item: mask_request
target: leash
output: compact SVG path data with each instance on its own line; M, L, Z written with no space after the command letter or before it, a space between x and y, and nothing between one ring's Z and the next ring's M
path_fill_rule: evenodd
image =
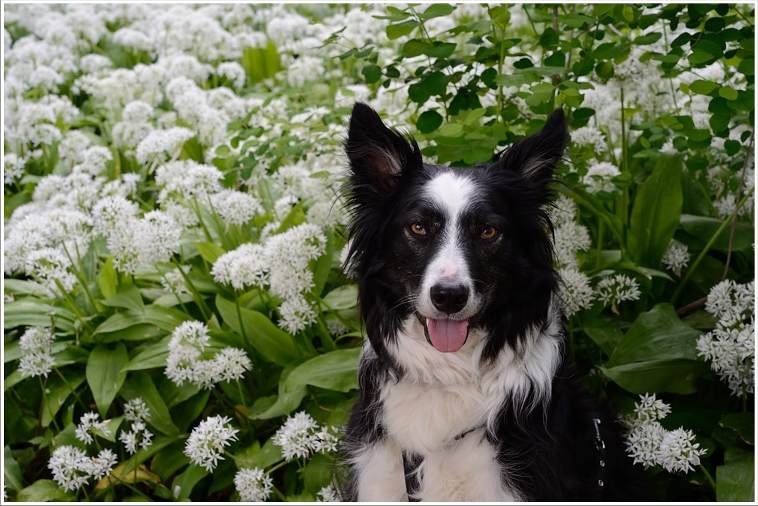
M406 492L409 502L421 502L415 495L420 486L420 482L417 470L423 461L423 456L402 450L402 459L404 474ZM598 457L598 472L597 485L600 490L604 489L604 480L606 461L606 446L600 432L601 419L597 418L592 419L595 435L595 446ZM485 427L480 425L462 432L453 438L453 442L460 441L469 434Z

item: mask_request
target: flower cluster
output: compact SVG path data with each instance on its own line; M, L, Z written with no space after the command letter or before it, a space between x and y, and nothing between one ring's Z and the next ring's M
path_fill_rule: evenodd
M88 457L84 451L74 446L59 446L52 454L48 463L48 467L52 473L54 481L62 488L67 491L74 491L87 484L91 478L97 480L109 474L118 461L116 456L110 449L103 449L95 457Z
M274 435L272 439L273 443L282 449L282 454L287 461L296 458L307 458L313 453L327 453L337 451L338 437L336 428L321 426L306 412L300 411L294 415L290 416Z
M76 438L84 444L92 444L94 440L93 436L101 435L107 437L110 435L106 422L100 420L99 414L92 412L88 412L83 415L75 429Z
M235 474L234 483L240 497L240 500L244 502L261 502L267 500L271 493L273 488L273 482L271 477L260 468L245 468L240 470Z
M282 300L279 309L281 327L293 333L303 329L315 320L316 315L304 294L313 287L313 273L308 263L323 254L326 244L326 239L320 228L311 224L301 224L282 233L271 235L262 245L246 244L219 257L214 264L212 272L215 280L220 283L230 285L236 289L242 289L248 287L267 287L271 293Z
M119 439L124 446L127 452L131 455L135 454L139 449L146 450L150 447L152 443L153 433L148 430L146 423L150 417L150 411L144 400L139 397L128 400L123 407L124 411L124 418L131 423L129 430L122 430L119 435Z
M223 454L226 447L237 439L237 429L233 429L230 425L231 419L224 416L213 416L205 419L193 429L186 442L184 453L194 464L202 467L209 471L213 471L220 460L223 460Z
M734 396L745 396L754 391L755 326L754 313L754 282L740 284L730 280L724 280L713 287L707 296L705 309L716 319L716 327L711 331L699 337L697 343L698 354L710 362L712 368L728 385Z
M700 457L706 453L695 440L695 436L692 431L681 428L669 431L661 425L660 420L664 419L671 411L671 407L653 395L644 394L640 396L639 401L635 405L634 413L627 421L630 431L627 437L627 452L636 464L641 464L646 468L658 465L669 472L681 472L686 473L693 470L695 466L700 465Z
M635 279L623 274L608 275L600 280L596 287L598 299L603 302L604 305L614 307L618 306L622 302L639 300L641 293L639 285Z
M204 323L196 321L186 321L174 329L169 345L169 353L166 363L165 373L173 382L180 386L186 382L194 384L209 389L219 382L240 380L253 366L245 351L238 348L228 347L221 349L211 358L205 358L210 348L210 338L207 327Z
M19 339L20 348L23 353L19 365L19 371L24 377L46 376L51 372L54 365L54 358L52 352L54 337L51 329L39 327L29 327Z

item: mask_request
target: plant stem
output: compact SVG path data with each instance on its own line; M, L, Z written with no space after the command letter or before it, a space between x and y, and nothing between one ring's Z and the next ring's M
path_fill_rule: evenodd
M736 208L732 213L729 239L724 271L722 275L722 280L725 279L729 268L732 255L733 245L733 241L736 229L738 209ZM741 199L743 191L745 174L751 157L754 136L752 133L748 147L748 152L740 175L739 186L737 196L737 200Z
M242 317L241 311L241 307L239 301L239 296L235 293L235 305L239 323L243 338L245 342L246 346L251 346L247 336L244 323Z
M42 402L45 407L47 407L48 413L51 418L51 421L57 432L60 432L60 429L55 419L55 416L46 400L47 396L46 389L46 380L43 382L42 376L38 376L40 384L42 391Z
M716 483L709 471L701 464L697 465L701 471L706 478L706 479L711 487L715 492L716 488Z
M240 401L242 405L245 409L246 412L247 410L247 406L245 398L241 384L241 382L238 378L236 381L237 384L240 397Z
M700 263L729 223L730 223L730 218L726 218L721 224L708 241L703 249L687 271L679 285L672 296L671 300L672 304L675 304L681 292ZM741 208L752 194L752 190L743 197L736 207L735 212Z
M182 267L176 259L172 257L171 261L179 270L182 276L190 289L193 293L193 295L198 306L203 314L203 316L207 321L210 316L210 311L205 302L203 298L190 279L187 273L185 273Z
M53 369L56 373L61 379L75 398L77 402L85 413L88 409L87 407L80 398L78 394L75 389L71 387L71 386L66 379L62 374L57 367L53 367Z

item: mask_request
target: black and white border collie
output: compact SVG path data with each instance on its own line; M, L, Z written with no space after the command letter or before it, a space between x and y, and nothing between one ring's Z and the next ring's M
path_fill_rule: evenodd
M550 222L546 211L554 167L561 157L568 137L563 111L551 113L542 131L513 145L494 163L464 169L424 164L417 143L385 125L375 111L360 102L353 107L346 147L351 169L346 192L352 216L347 266L358 280L360 310L368 336L359 366L360 395L347 427L345 449L350 475L342 495L347 499L363 501L482 501L630 499L630 464L624 453L617 419L591 401L576 380L564 352L564 321L556 298L558 281L553 265Z

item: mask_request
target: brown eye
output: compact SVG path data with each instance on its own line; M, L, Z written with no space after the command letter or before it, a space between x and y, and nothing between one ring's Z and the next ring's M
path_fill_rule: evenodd
M421 223L417 222L413 223L409 226L410 231L415 235L421 236L425 236L427 233L426 227Z
M485 226L482 230L480 236L481 238L485 240L489 240L494 238L497 236L498 232L496 228L492 226Z

